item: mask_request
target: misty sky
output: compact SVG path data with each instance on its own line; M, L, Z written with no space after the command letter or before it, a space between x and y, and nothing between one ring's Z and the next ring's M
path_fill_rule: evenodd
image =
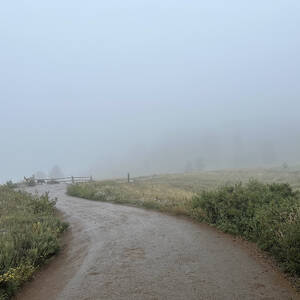
M67 175L93 174L100 177L122 176L129 170L133 175L183 171L187 164L202 160L206 168L241 167L245 166L300 161L300 0L206 1L173 1L143 0L79 1L75 0L21 1L2 1L0 12L0 182L11 178L16 180L40 170L46 173L57 163Z

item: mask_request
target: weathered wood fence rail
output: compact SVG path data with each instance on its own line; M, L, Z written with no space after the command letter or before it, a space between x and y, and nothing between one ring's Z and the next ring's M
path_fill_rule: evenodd
M93 180L92 176L68 176L70 177L52 178L40 178L30 177L28 178L24 177L25 183L30 185L35 184L50 184L69 183L89 182L93 181Z

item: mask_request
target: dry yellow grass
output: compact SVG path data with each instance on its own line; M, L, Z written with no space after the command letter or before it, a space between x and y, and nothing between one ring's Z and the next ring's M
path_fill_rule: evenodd
M133 182L129 183L125 179L109 180L77 185L69 187L68 192L72 195L95 200L99 200L120 203L124 203L156 209L173 213L189 215L191 202L194 195L199 192L206 189L213 189L219 186L240 182L247 182L251 179L256 179L262 182L267 183L275 182L280 183L287 182L295 189L300 189L300 171L295 171L279 169L241 169L237 170L225 170L201 172L197 173L168 174L134 178Z

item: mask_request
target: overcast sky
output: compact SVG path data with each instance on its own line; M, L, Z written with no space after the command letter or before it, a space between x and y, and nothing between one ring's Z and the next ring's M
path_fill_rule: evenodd
M47 172L57 163L66 174L78 175L91 173L103 177L119 176L129 171L137 175L158 172L182 171L189 161L203 160L207 168L238 167L267 163L300 162L300 0L284 0L220 1L119 0L101 1L97 0L2 1L0 12L0 181L28 176L39 170Z

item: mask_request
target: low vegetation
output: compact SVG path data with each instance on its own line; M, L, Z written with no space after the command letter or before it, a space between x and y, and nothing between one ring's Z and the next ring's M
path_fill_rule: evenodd
M33 196L27 193L14 190L11 184L0 186L0 300L9 299L24 282L31 278L34 271L50 257L59 250L59 235L66 229L67 225L59 220L55 211L55 201L49 200L48 194L41 196Z
M35 176L34 175L28 178L24 177L25 183L27 186L35 186L36 184Z
M234 234L255 242L264 250L268 251L278 261L285 271L298 276L300 275L300 197L298 192L300 185L300 171L289 172L273 170L238 170L236 171L223 171L165 175L136 178L133 183L128 183L124 180L113 180L71 185L68 188L68 194L83 198L100 201L106 201L155 209L171 213L186 215L195 219L209 223L228 233Z
M247 239L256 242L262 249L271 253L278 261L283 266L284 270L296 275L300 275L300 203L299 192L294 192L289 184L264 184L253 180L245 184L238 184L221 187L212 191L204 191L192 199L192 213L195 218L201 221L205 221L216 226L226 232L241 236Z
M194 193L164 184L152 184L143 180L138 181L129 184L124 181L117 181L109 180L111 181L106 181L86 183L81 183L68 186L68 194L74 196L99 201L105 201L123 204L130 204L136 206L155 209L176 214L188 214L190 204Z
M8 180L10 181L7 181L5 185L6 185L6 187L13 189L13 188L17 188L17 184L15 182L14 184L12 180Z

